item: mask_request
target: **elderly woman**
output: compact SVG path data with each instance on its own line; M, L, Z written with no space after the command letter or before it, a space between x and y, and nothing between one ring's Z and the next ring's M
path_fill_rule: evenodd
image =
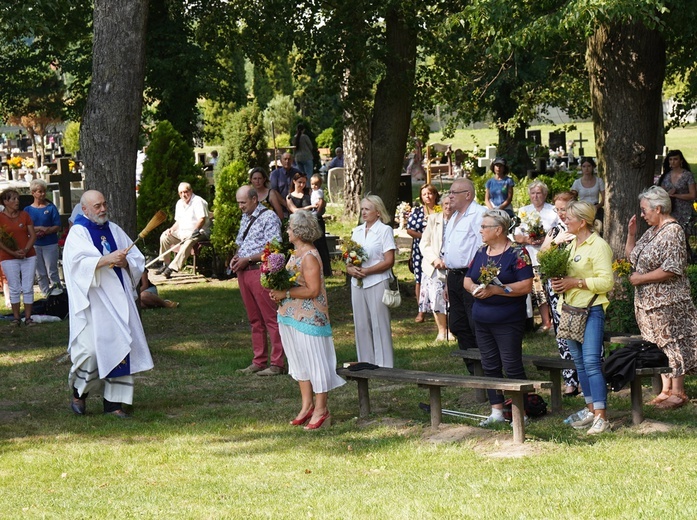
M427 219L434 211L435 206L440 202L440 195L435 187L431 184L424 184L420 190L420 196L421 206L416 207L411 213L407 223L407 233L412 239L411 257L415 279L415 292L418 298L421 291L421 284L423 272L422 265L422 256L419 246L426 224ZM424 321L424 313L419 309L415 320L418 324Z
M628 277L635 289L635 314L643 338L657 344L668 358L672 373L663 376L662 392L649 403L663 409L679 408L688 402L684 386L685 374L694 373L697 368L697 311L691 299L689 282L686 276L687 254L683 229L671 214L671 197L664 189L654 186L642 192L639 196L641 215L650 227L637 242L636 215L631 218L628 225L628 234L625 251L635 271Z
M546 293L541 280L537 258L537 254L544 240L546 233L558 224L558 217L552 205L546 202L547 195L549 190L545 183L539 180L535 180L529 185L528 190L531 203L519 209L519 215L527 215L529 220L530 215L539 214L541 229L541 234L534 234L529 222L524 220L516 231L515 238L516 242L525 245L530 256L535 274L532 293L533 301L539 309L542 325L538 332L545 333L551 329L552 325Z
M298 274L297 285L286 291L270 290L270 297L279 303L278 318L279 330L289 366L289 373L299 384L301 396L301 410L289 424L296 426L305 425L305 430L313 430L325 426L330 426L331 418L327 404L328 392L346 383L336 373L336 358L329 319L327 297L319 254L313 243L320 235L319 226L315 217L308 211L298 210L290 216L288 231L289 240L294 246L294 252L287 264L287 270Z
M514 216L512 203L513 193L515 182L508 174L509 168L504 157L497 157L490 166L491 171L494 173L494 177L488 179L485 185L485 205L490 209L503 209L512 217Z
M363 223L353 230L351 240L359 244L366 251L368 259L358 266L347 265L347 274L352 277L351 293L358 361L371 363L383 367L393 367L393 348L390 310L382 301L383 294L388 287L392 274L391 270L394 264L396 247L392 228L388 224L391 220L381 198L375 195L368 195L360 202L361 218Z
M270 182L268 174L264 168L260 167L256 167L249 171L249 182L257 192L259 202L276 213L280 219L284 218L283 206L280 194L275 190L270 189Z
M567 338L568 346L574 360L587 407L567 418L565 422L577 429L587 429L588 434L598 434L610 430L611 426L606 416L607 398L607 384L601 369L605 316L605 309L609 302L606 294L613 288L612 253L610 246L594 231L595 208L592 204L582 201L571 201L566 208L565 223L568 229L575 237L570 244L570 259L567 276L552 279L552 289L561 296L558 309L565 303L572 306L583 308L590 307L584 334L583 343Z
M52 287L61 287L61 282L58 267L59 252L58 247L58 233L61 225L59 212L55 205L46 199L47 183L41 179L35 179L30 182L30 190L34 199L33 203L25 208L34 224L34 229L37 238L34 246L36 253L36 271L38 284L42 293L47 297Z
M566 225L563 221L565 217L567 204L572 201L576 200L576 193L570 192L561 192L554 196L554 208L560 220L558 224L548 232L546 237L540 249L541 252L553 247L566 248L573 239L574 235L568 232ZM565 388L563 394L564 397L572 397L579 394L579 385L576 370L572 369L563 369L562 374L565 384ZM555 333L559 325L560 315L556 308L560 297L551 289L551 281L547 280L546 295L548 299ZM556 339L559 353L562 359L572 360L573 359L568 347L566 338L557 337Z
M17 191L11 188L3 191L0 195L0 203L5 206L0 215L0 228L2 232L0 239L0 261L3 272L8 281L13 318L12 323L17 326L21 325L20 314L20 296L23 295L24 305L25 323L28 327L34 324L31 317L34 298L33 287L35 273L36 255L33 245L36 239L32 220L26 212L19 209L19 195Z
M438 330L436 341L456 340L455 336L449 334L447 323L447 305L444 297L446 280L446 267L442 255L442 245L445 227L452 213L450 197L445 197L442 202L442 212L429 215L426 226L419 244L422 261L421 291L419 297L419 311L424 313L432 311Z
M526 299L532 288L533 271L530 259L525 247L509 240L508 235L512 220L505 210L495 209L484 212L480 233L484 244L475 255L463 284L465 289L474 296L472 312L478 346L481 353L482 366L485 376L502 378L504 370L508 378L526 379L522 358L522 342L527 317ZM503 412L504 396L494 390L487 390L492 414L479 425L485 426L504 421Z

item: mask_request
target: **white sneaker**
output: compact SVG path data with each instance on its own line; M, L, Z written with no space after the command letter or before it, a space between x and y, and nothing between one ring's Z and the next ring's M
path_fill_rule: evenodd
M507 421L502 417L495 417L491 414L490 416L480 422L479 426L482 427L487 427L500 423L504 423Z
M594 435L603 433L611 430L611 426L610 422L600 416L596 416L590 428L587 432L588 435Z

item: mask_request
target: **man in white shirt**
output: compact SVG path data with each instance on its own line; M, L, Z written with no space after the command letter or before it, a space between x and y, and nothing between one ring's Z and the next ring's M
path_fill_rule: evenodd
M163 266L155 274L163 274L167 279L171 278L172 273L180 271L186 263L196 242L207 237L210 224L208 205L205 199L193 193L191 185L185 182L179 184L178 191L180 198L175 207L175 223L161 234L160 241L160 256L175 245L180 244L179 250L171 264L169 260L171 253L166 254L163 258Z
M461 178L454 181L448 194L451 200L451 207L454 212L447 224L443 244L443 258L447 268L447 278L446 285L449 304L449 329L457 337L459 348L463 350L477 347L472 317L473 296L464 289L463 282L467 274L468 267L481 244L480 226L486 209L475 201L475 191L473 183L468 179ZM468 368L473 374L473 367L468 362Z

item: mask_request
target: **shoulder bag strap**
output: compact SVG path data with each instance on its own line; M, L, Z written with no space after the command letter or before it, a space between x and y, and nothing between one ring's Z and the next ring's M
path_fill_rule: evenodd
M250 220L244 233L242 237L243 242L246 238L249 232L251 227L256 220L257 220L258 216L262 214L263 212L268 211L268 208L264 208L255 216L250 217Z

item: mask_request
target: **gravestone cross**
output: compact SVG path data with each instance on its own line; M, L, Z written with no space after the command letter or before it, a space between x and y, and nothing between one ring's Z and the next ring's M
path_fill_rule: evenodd
M490 165L496 157L497 150L495 146L487 146L486 151L485 157L478 159L478 167L488 169Z
M58 163L57 174L51 174L49 177L49 182L54 183L58 183L61 200L61 204L60 211L61 215L70 215L72 211L71 202L71 182L77 182L82 181L82 176L79 174L72 173L69 168L69 159L64 157L58 159Z
M585 155L583 145L584 142L588 142L588 139L583 139L582 134L583 133L579 133L579 137L578 139L573 141L574 143L578 143L579 145L578 152L578 156L580 157L584 157Z

